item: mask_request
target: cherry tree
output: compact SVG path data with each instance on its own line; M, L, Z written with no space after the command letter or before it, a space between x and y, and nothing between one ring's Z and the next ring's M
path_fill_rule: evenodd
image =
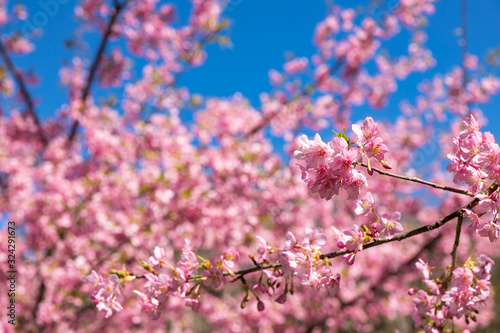
M205 62L207 44L228 42L228 21L222 12L228 1L192 0L189 18L178 21L175 4L156 0L80 0L74 10L84 32L101 37L90 59L78 54L58 72L68 100L47 120L42 122L30 87L38 83L37 75L16 65L14 56L35 53L36 31L30 34L19 28L30 16L23 4L0 1L0 24L5 28L0 41L2 108L0 123L0 205L5 219L16 223L15 253L17 273L15 326L3 319L0 327L7 332L162 332L166 331L277 332L377 331L393 328L431 332L471 330L489 325L494 316L491 280L498 236L500 149L492 133L480 130L487 120L480 108L500 89L500 79L479 69L479 58L467 51L467 0L462 1L462 62L420 84L420 97L400 104L401 113L394 122L377 120L377 113L361 118L355 112L360 105L383 110L400 83L413 73L428 71L436 62L426 44L426 21L435 11L434 0L401 0L380 13L331 5L312 35L317 52L311 57L297 57L268 72L273 91L262 91L259 105L253 105L240 93L224 98L205 98L178 83L183 74ZM415 165L414 154L431 142L443 152L432 162L432 172L423 174ZM404 32L411 35L402 55L381 51L384 45ZM6 280L8 239L0 237L0 278ZM1 304L10 302L8 293L0 293ZM275 138L284 139L284 146L277 145ZM401 318L409 318L402 324L394 324ZM191 111L192 121L183 116Z

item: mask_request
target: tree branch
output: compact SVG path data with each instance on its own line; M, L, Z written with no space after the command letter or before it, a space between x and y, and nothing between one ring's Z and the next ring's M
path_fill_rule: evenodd
M261 130L269 124L281 111L278 110L262 118L261 122L248 131L243 137L242 139L246 139L252 136ZM342 59L337 61L329 68L329 75L333 74L340 69L344 62L344 60ZM306 96L310 94L316 86L317 82L313 82L301 91L300 96ZM288 101L287 104L291 102L292 101Z
M466 59L467 55L467 46L468 42L467 37L467 0L462 0L460 17L462 30L461 47L462 62L461 66L463 71L463 77L462 86L465 92L468 79L465 64ZM460 211L456 228L455 238L452 252L451 253L452 261L449 278L451 279L452 273L456 266L456 259L457 251L459 244L461 231L463 220L463 211ZM469 110L469 104L467 101L466 105Z
M384 175L399 179L405 180L418 183L432 187L438 189L465 195L472 197L476 195L473 193L468 191L441 185L423 180L416 177L408 177L388 172L382 170L374 167L371 167L372 170L382 175ZM368 168L367 164L361 163L357 163L366 168Z
M115 10L111 17L109 21L105 32L101 41L97 52L92 63L85 85L83 89L81 98L82 102L82 112L86 105L86 101L88 96L89 96L93 81L98 69L104 53L105 49L110 37L115 23L120 13L126 6L129 0L127 0L122 3L117 2L119 1L114 1L114 8ZM77 130L79 125L79 121L75 120L71 128L67 141L69 147L75 138Z
M417 235L423 233L439 228L451 220L459 216L463 209L471 209L477 205L481 201L476 198L463 207L429 225L424 226L417 228L405 233L399 235L391 239L376 240L363 246L363 249L367 249L387 243L396 241L400 241ZM328 258L332 258L337 257L353 251L338 251L330 254L323 255L323 257ZM497 183L493 183L486 191L488 196L500 187Z
M23 77L21 73L15 66L11 59L5 46L0 39L0 54L7 68L7 69L14 78L18 87L19 87L19 91L27 106L27 111L31 116L38 130L38 133L41 141L44 146L47 145L48 141L44 133L44 131L40 121L35 111L33 100L28 90L25 82Z
M457 249L459 245L461 229L463 221L463 213L461 210L458 217L458 222L456 228L455 240L454 242L453 249L451 253L452 259L451 272L455 269L456 265L456 257Z
M435 237L434 237L428 241L410 258L406 262L402 264L396 269L391 271L387 270L383 275L379 277L377 281L371 285L370 290L373 290L373 294L372 299L377 295L383 293L382 286L386 281L389 277L401 275L401 271L407 269L417 261L425 251L427 251L433 248L439 239L440 240L442 237L442 233L440 233ZM342 305L343 308L357 304L362 298L356 298L349 302L343 302Z
M369 249L384 244L403 240L441 227L448 222L461 215L463 209L471 209L477 205L480 201L480 200L476 198L466 205L458 209L452 213L436 221L432 224L423 226L412 230L389 239L377 239L369 243L363 245L363 249ZM247 274L267 269L277 269L282 267L281 264L272 264L268 265L262 265L259 267L253 267L235 272L233 273L240 278ZM342 250L322 255L321 256L322 259L329 258L329 259L345 255L355 251ZM500 187L495 181L485 192L489 196ZM203 276L193 276L190 280L201 278ZM224 273L224 276L229 276L229 273ZM135 276L139 278L143 276Z
M462 0L461 5L461 10L460 17L462 32L462 37L460 41L462 61L463 79L463 86L464 90L465 90L468 79L466 70L465 65L465 61L467 57L468 41L468 33L467 10L467 4L468 6L467 0Z

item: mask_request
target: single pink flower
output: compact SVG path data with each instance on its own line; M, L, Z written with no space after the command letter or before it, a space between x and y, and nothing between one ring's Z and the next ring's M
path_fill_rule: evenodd
M451 283L453 287L457 287L459 289L466 289L470 287L472 283L473 279L473 275L471 270L467 268L461 267L459 267L454 270L453 271L453 276L451 282Z
M388 151L388 147L384 144L383 143L382 144L383 140L381 137L376 137L372 139L371 139L364 147L366 153L369 158L373 157L374 158L379 161L383 161L385 153Z
M368 215L372 210L374 205L374 201L372 193L367 191L365 199L358 200L356 206L355 213L358 215Z
M374 121L372 117L368 117L364 120L363 125L353 124L352 129L355 135L355 140L358 145L362 146L371 140L375 137L378 131L378 125Z
M402 232L404 230L403 229L402 225L398 222L401 218L401 216L400 212L396 211L390 215L387 213L383 214L381 218L381 222L377 225L377 229L379 232L384 234L387 239L391 239L394 235L396 233Z
M221 283L223 278L223 274L218 268L214 267L213 267L208 270L203 271L203 276L205 279L202 283L206 286L212 286L213 288L217 288L219 287Z
M223 260L224 265L230 268L234 267L236 262L239 260L240 256L238 252L234 250L227 250L229 251L225 251L221 256L222 261Z

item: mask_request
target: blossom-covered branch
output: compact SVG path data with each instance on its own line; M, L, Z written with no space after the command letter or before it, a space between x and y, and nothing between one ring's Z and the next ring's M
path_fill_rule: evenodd
M32 98L27 88L23 75L15 66L10 57L7 49L4 44L4 42L0 39L0 54L5 63L6 66L11 75L13 76L19 88L20 94L26 104L28 112L32 118L37 128L39 137L43 145L47 145L48 141L46 136L42 125L35 110L35 106Z
M399 179L418 183L426 185L434 188L465 195L472 197L476 195L469 191L455 188L434 183L420 179L416 177L409 177L389 172L370 166L370 169L382 175L383 175ZM368 169L369 166L363 162L358 164Z
M390 242L399 241L442 227L445 224L455 218L459 217L462 211L470 210L478 205L481 201L480 199L476 198L463 207L444 217L436 221L432 224L420 227L401 234L390 239L376 240L363 246L364 249L366 249ZM499 186L497 183L493 183L488 189L486 193L487 197L492 194L498 190ZM340 252L335 252L330 254L324 256L328 258L333 258L345 254Z
M130 0L123 0L123 2L113 1L114 7L101 40L97 51L92 62L86 81L81 93L81 105L80 112L85 112L85 109L87 101L87 97L89 96L94 78L101 63L107 45L119 16L126 7ZM80 120L76 119L72 125L67 140L69 146L75 138Z
M248 131L242 138L245 139L252 136L260 131L264 128L275 118L284 110L281 109L276 109L271 113L263 116L260 122ZM319 81L315 81L310 84L301 91L287 102L286 101L282 104L287 104L291 103L295 99L305 97L311 94L320 82ZM342 59L335 61L335 63L329 67L328 71L323 75L334 75L337 71L341 69L342 65L346 62Z

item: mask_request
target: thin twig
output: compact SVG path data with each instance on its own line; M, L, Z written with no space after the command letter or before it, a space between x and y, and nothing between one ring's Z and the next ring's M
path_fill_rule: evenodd
M389 271L389 270L383 275L379 277L377 281L371 285L372 286L368 289L373 290L372 300L377 294L383 293L382 286L390 277L395 276L399 276L401 273L401 271L409 268L421 257L422 253L431 249L442 237L442 233L440 233L428 241L410 258L404 263L400 265L397 269ZM362 298L358 297L348 302L343 302L342 305L343 308L357 304Z
M113 27L120 13L126 6L129 0L122 3L117 2L119 1L114 1L114 13L112 14L107 26L106 30L101 41L97 52L92 63L85 85L82 91L81 101L83 102L81 107L83 113L86 103L87 97L89 96L93 81L94 77L96 74L103 56L105 49L113 30ZM70 146L76 135L77 130L79 125L79 121L75 120L71 128L68 138L67 142L68 146Z
M269 124L280 112L280 110L276 110L278 111L273 112L268 115L264 116L260 122L251 129L244 135L242 139L246 139L252 136L261 130ZM333 75L337 71L339 70L344 63L343 59L337 61L329 68L329 75ZM313 90L318 83L314 82L307 86L300 92L299 96L308 96ZM288 100L287 104L293 101L293 99L289 101Z
M462 32L462 36L460 44L461 48L462 63L463 77L463 87L465 90L468 79L467 72L465 66L465 61L467 57L468 41L468 33L467 10L467 4L468 6L467 0L462 0L461 7L461 11L460 16Z
M463 71L463 75L462 86L465 92L468 79L467 75L467 71L465 66L465 62L467 57L467 46L468 42L467 37L467 0L462 0L461 5L460 19L461 21L462 34L460 42L461 50L462 62L461 66ZM461 231L463 220L463 211L460 211L456 228L455 238L451 254L452 260L451 268L449 277L451 280L452 273L456 266L456 259L457 251L459 244ZM469 110L469 104L467 101L466 106Z
M377 240L362 246L364 250L365 249L396 241L400 241L417 235L423 233L439 228L448 222L459 216L463 209L471 209L477 205L481 201L477 198L476 198L463 207L448 215L438 220L432 224L420 227L399 235L391 239ZM323 257L330 258L337 257L353 251L338 251L333 253L324 255ZM486 192L488 196L500 187L497 183L493 183Z
M26 104L28 112L31 116L38 130L39 135L42 142L44 146L47 145L48 141L45 135L43 128L39 119L35 111L34 103L32 98L28 90L25 82L21 72L17 69L12 61L6 48L2 41L0 39L0 53L2 58L6 65L7 69L14 78L19 88L20 93Z
M480 201L477 197L466 205L462 207L450 214L436 221L432 224L423 226L409 231L389 239L377 239L369 243L363 245L363 249L369 249L380 245L397 241L401 241L429 231L437 229L455 218L460 216L463 209L471 209L477 205ZM282 267L281 264L272 264L258 267L253 267L234 272L234 275L243 276L247 274L267 269L277 269ZM330 259L354 252L355 251L342 250L326 254L319 256L323 259L328 258ZM485 192L489 196L500 187L495 181ZM190 279L196 279L201 278L201 276L194 276ZM224 277L230 275L229 273L224 273Z
M420 179L416 177L408 177L392 173L373 167L371 167L372 170L382 175L384 175L399 179L405 180L422 184L438 189L465 195L472 197L476 195L473 193L468 191L441 185ZM362 162L358 164L368 169L368 166Z
M454 242L453 249L451 253L452 259L451 271L455 270L456 264L456 259L457 249L459 245L461 231L463 220L463 211L461 210L458 217L458 222L456 228L455 240Z

